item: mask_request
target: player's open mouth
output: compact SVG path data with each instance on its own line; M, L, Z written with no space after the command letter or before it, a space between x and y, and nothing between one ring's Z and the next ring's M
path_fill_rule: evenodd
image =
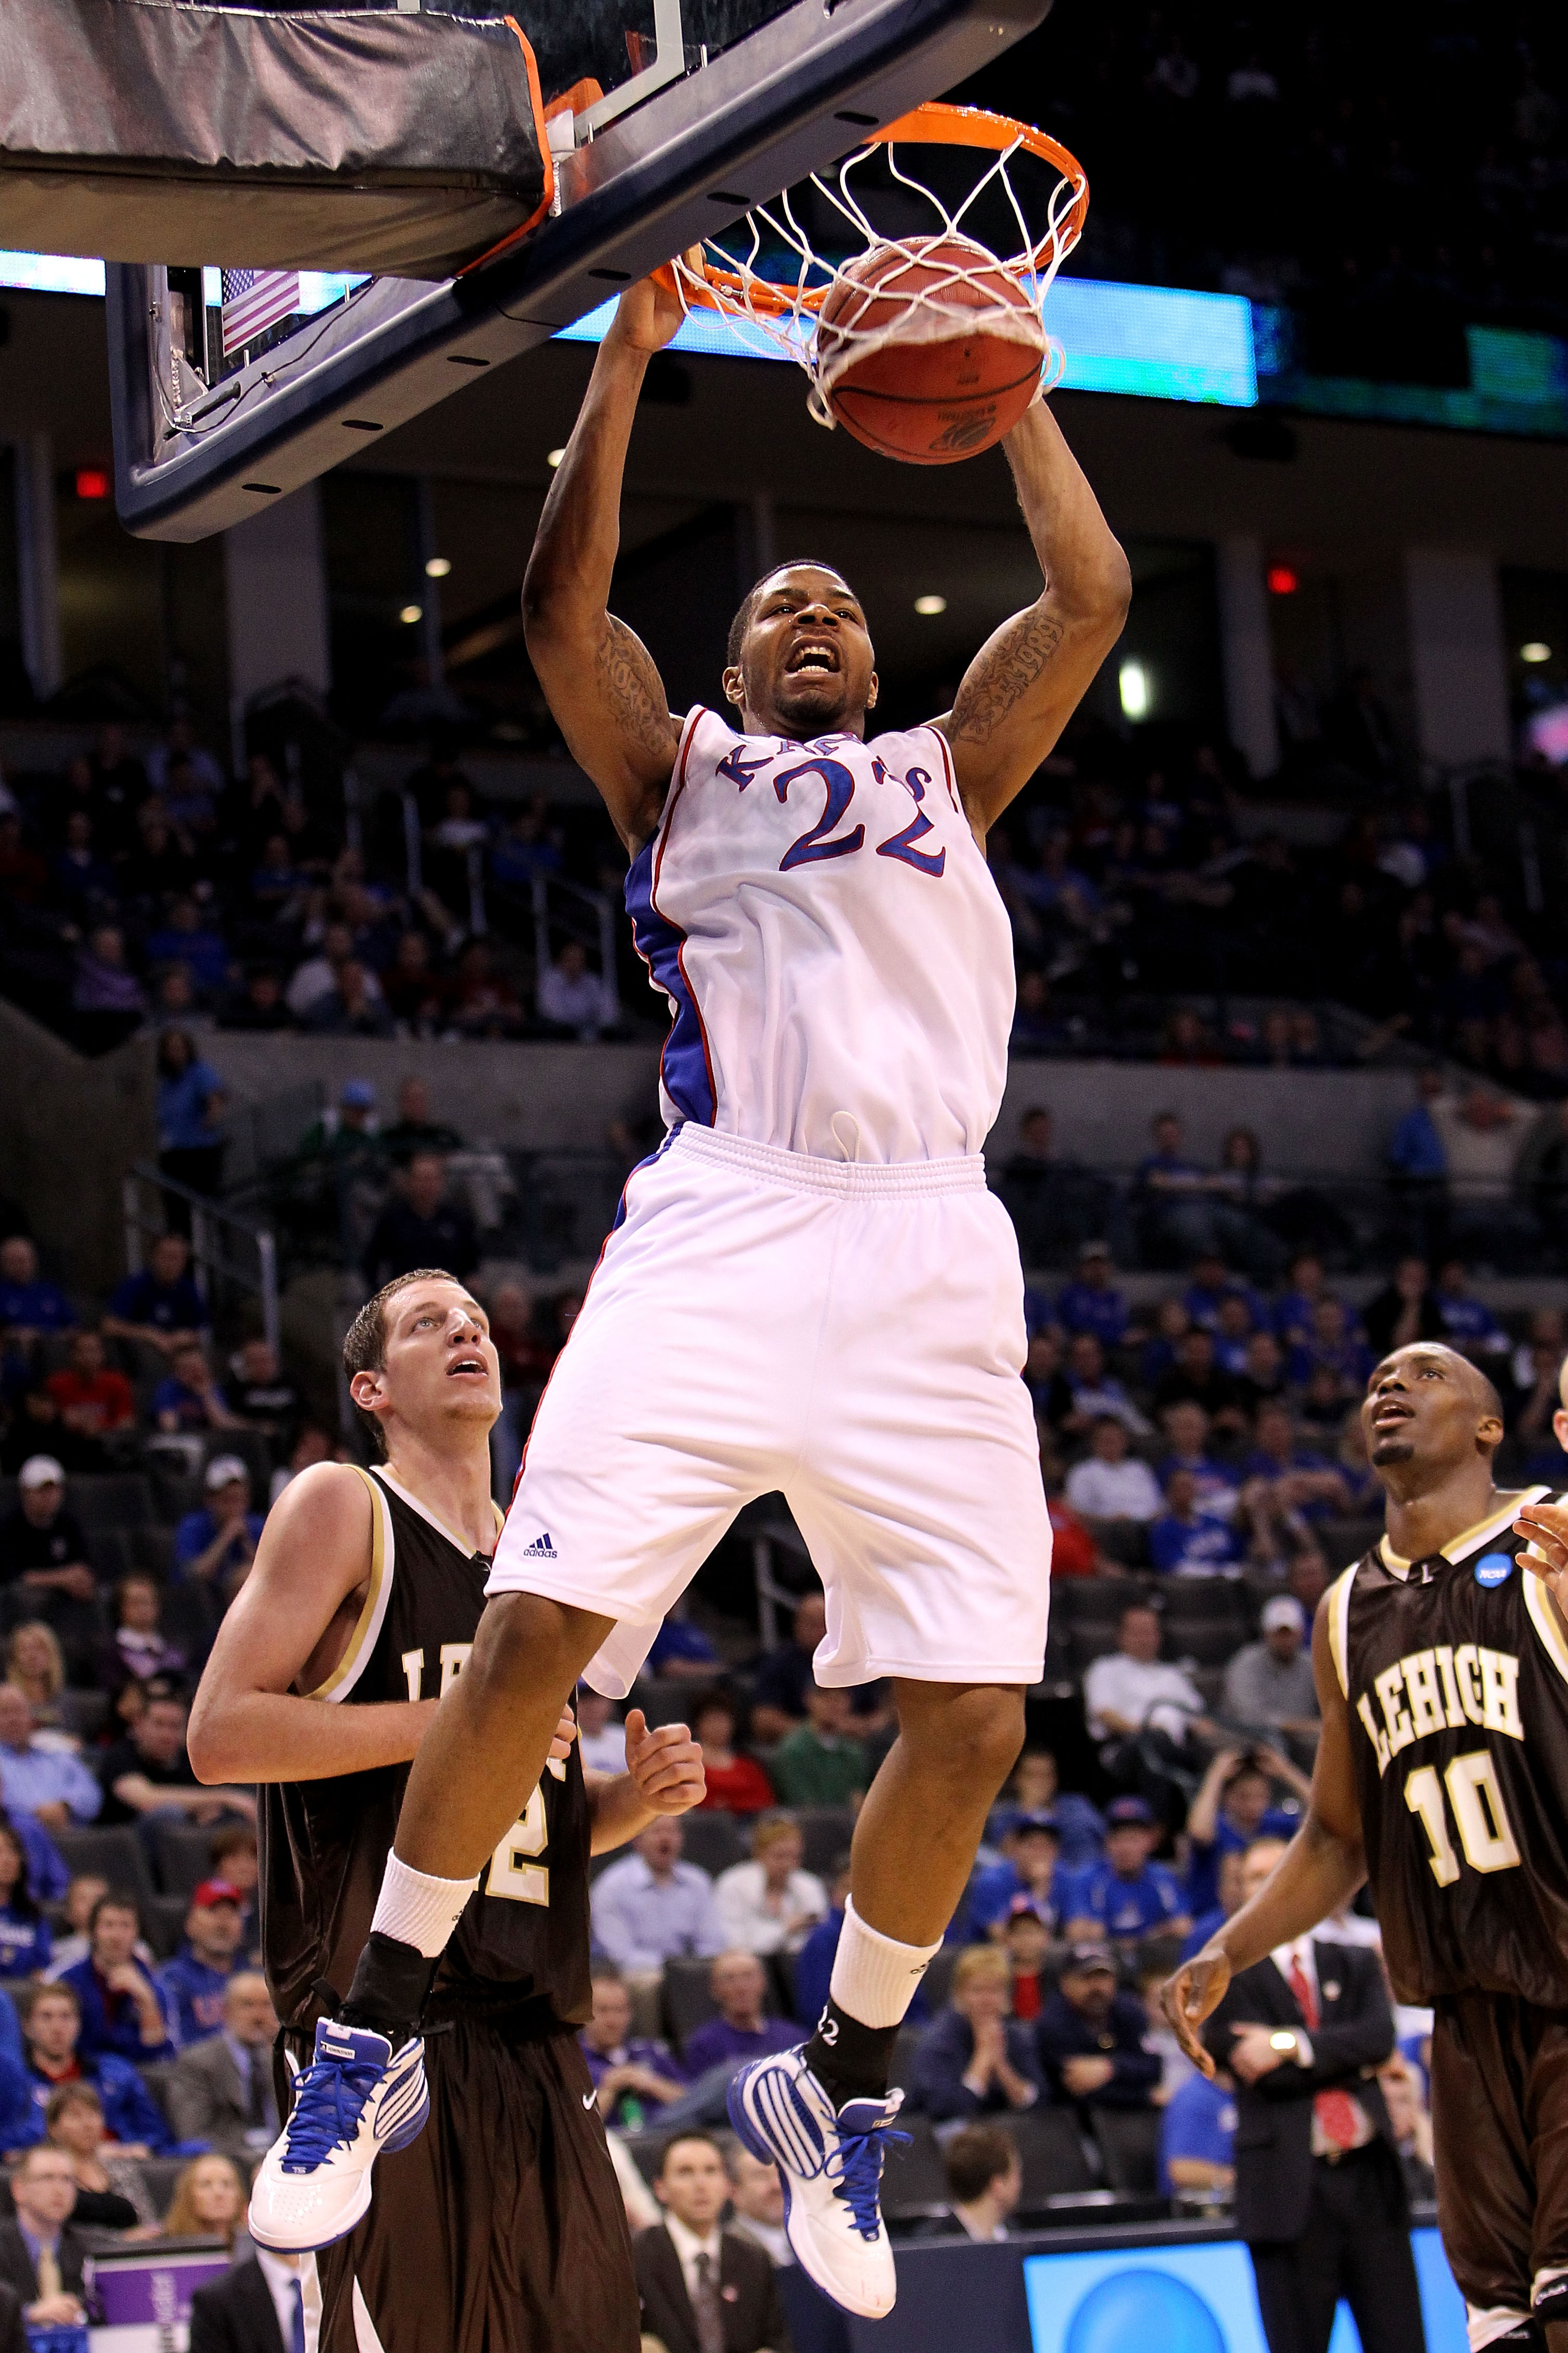
M484 1378L486 1368L481 1359L468 1357L456 1360L449 1366L447 1378L462 1375L475 1375Z
M797 649L791 656L786 666L787 675L808 673L828 674L837 672L838 663L837 649L831 646L819 643L810 643Z
M1383 1400L1375 1407L1372 1418L1373 1428L1382 1428L1398 1421L1414 1418L1413 1409L1400 1398L1391 1398Z

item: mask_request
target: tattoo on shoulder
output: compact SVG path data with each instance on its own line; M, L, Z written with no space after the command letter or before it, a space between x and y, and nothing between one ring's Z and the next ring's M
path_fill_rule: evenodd
M960 686L952 714L953 741L984 744L1033 684L1054 655L1064 636L1064 622L1038 603L1009 622L970 667Z
M678 738L655 663L634 632L613 616L607 616L595 657L598 685L616 723L640 747L656 755L672 755Z

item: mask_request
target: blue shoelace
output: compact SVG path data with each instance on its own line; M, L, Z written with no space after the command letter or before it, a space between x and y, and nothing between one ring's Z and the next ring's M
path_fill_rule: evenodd
M289 2174L310 2172L324 2161L338 2144L352 2145L357 2134L365 2103L382 2080L384 2070L374 2064L326 2061L311 2063L295 2080L295 2103L287 2129L287 2147L280 2168Z
M879 2187L886 2147L889 2143L911 2144L911 2135L883 2125L864 2133L840 2133L837 2150L827 2157L824 2171L833 2186L833 2193L848 2206L857 2232L868 2241L876 2240L879 2226Z

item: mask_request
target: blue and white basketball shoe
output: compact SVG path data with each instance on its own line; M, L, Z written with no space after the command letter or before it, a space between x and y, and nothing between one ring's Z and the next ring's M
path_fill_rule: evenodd
M429 2112L422 2040L415 2035L394 2052L387 2036L323 2020L317 2023L312 2063L294 2078L294 2102L288 2122L262 2161L253 2183L248 2217L251 2237L273 2252L303 2253L328 2246L349 2233L369 2208L374 2162L378 2155L407 2147L423 2128Z
M847 2313L871 2319L890 2312L896 2298L895 2262L879 2209L880 2179L887 2143L910 2137L889 2129L904 2097L899 2090L883 2098L856 2098L837 2110L826 2090L806 2063L804 2044L749 2063L731 2082L726 2103L731 2120L744 2145L760 2161L777 2163L784 2190L786 2234L799 2263L825 2295Z

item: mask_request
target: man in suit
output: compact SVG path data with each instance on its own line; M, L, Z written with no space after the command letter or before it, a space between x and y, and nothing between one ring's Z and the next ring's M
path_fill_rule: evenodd
M302 2353L305 2342L300 2258L282 2255L257 2246L255 2259L237 2263L224 2277L197 2291L192 2299L188 2353Z
M0 2223L0 2282L20 2297L27 2327L82 2326L90 2316L82 2272L91 2243L68 2222L77 2194L70 2159L64 2150L40 2144L25 2151L10 2179L16 2220Z
M21 2297L11 2288L0 2284L0 2353L29 2353L29 2346L24 2316Z
M790 2341L772 2263L762 2247L720 2224L731 2188L719 2144L706 2133L685 2133L673 2137L664 2150L655 2190L667 2217L664 2224L640 2232L634 2245L645 2335L659 2339L668 2353L789 2353Z
M183 2050L171 2073L166 2094L170 2118L180 2140L204 2140L226 2155L252 2157L269 2147L279 2129L270 2052L278 2023L265 1979L259 1974L245 1971L231 1978L224 1993L222 2031Z
M1258 2302L1270 2353L1327 2353L1338 2301L1348 2300L1364 2353L1425 2353L1422 2315L1409 2235L1408 2200L1395 2141L1375 2071L1394 2047L1394 2024L1377 1954L1364 1947L1339 1944L1309 1935L1237 1974L1204 2031L1208 2052L1237 2081L1235 2220L1252 2258ZM1285 1852L1282 1841L1263 1838L1247 1850L1244 1901L1258 1894Z

